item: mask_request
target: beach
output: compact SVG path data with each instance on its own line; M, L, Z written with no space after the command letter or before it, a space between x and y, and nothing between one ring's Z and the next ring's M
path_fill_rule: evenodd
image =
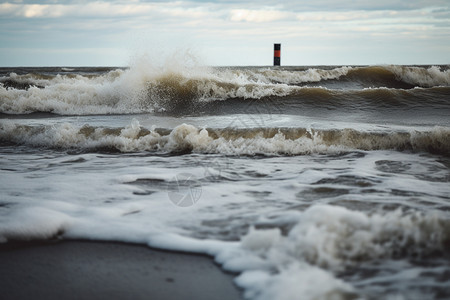
M98 299L230 299L241 299L240 290L232 283L233 275L225 273L207 256L156 250L140 245L120 243L84 241L61 241L57 242L36 242L5 244L0 245L0 294L3 299Z

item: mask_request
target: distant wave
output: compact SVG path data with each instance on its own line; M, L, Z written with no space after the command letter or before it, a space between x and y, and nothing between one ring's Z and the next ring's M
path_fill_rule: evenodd
M366 132L353 129L331 130L322 130L299 128L264 128L244 129L228 128L216 129L198 128L191 125L183 124L171 129L148 129L141 127L138 121L134 119L131 124L123 128L109 128L86 126L79 127L69 124L65 124L49 126L37 126L19 125L9 120L0 123L0 143L11 143L67 150L121 152L133 152L148 151L156 153L219 153L227 155L301 155L315 153L339 153L360 150L377 150L422 151L450 156L450 128L444 127L437 127L430 131L386 132Z
M376 66L352 68L347 75L351 80L357 80L366 82L374 87L394 87L400 84L406 84L411 86L409 87L425 87L446 86L450 86L450 70L446 69L442 70L442 68L438 66L427 67L390 65L384 66Z

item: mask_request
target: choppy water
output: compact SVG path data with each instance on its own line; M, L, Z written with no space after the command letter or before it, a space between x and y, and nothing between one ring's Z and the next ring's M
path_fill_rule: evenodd
M144 243L153 247L210 254L227 270L236 272L236 281L248 299L445 299L450 297L450 74L448 66L290 67L211 68L186 65L154 66L142 63L126 69L102 68L30 68L0 69L0 237L1 241L64 238L76 238Z

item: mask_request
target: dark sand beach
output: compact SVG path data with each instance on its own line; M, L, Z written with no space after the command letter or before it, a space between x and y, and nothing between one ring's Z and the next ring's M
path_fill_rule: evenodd
M0 245L0 294L2 299L152 299L241 299L240 292L232 281L233 275L225 273L207 256L153 250L145 246L120 243L73 241L60 242L7 244Z

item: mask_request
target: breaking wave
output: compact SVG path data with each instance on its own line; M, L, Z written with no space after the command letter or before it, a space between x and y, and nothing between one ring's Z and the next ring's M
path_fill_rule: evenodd
M257 154L274 155L301 155L315 153L337 153L358 150L377 150L422 151L450 156L450 129L445 127L436 127L430 131L378 132L366 132L353 129L331 130L323 130L299 128L258 128L248 129L226 128L222 129L200 128L191 125L183 124L171 129L143 128L135 118L126 128L112 128L94 127L87 125L79 127L68 123L49 126L38 126L20 125L10 121L0 123L0 143L12 143L60 149L77 149L81 151L95 151L134 152L147 151L159 153L219 153L227 155L253 155Z
M154 112L192 111L192 108L214 102L235 99L242 101L265 98L278 99L289 97L291 101L301 102L313 99L338 101L344 99L349 102L361 99L389 101L396 97L407 98L421 92L423 88L446 89L438 92L448 96L450 83L450 71L446 66L416 67L394 66L302 68L295 67L273 68L215 68L174 64L157 68L146 62L133 64L129 69L91 70L83 73L76 69L72 74L65 69L53 72L37 71L33 73L19 74L11 72L0 78L0 113L13 114L26 114L34 112L48 112L61 115L127 114Z

